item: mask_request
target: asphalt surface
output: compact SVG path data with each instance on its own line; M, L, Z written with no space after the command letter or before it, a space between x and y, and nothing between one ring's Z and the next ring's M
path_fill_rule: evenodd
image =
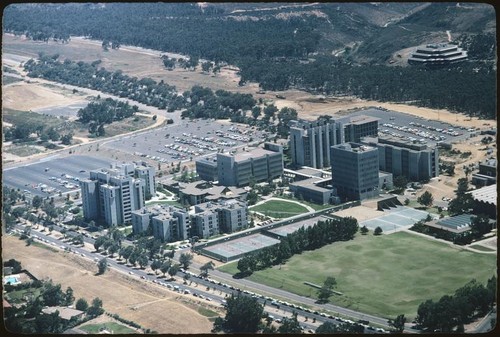
M2 181L4 185L13 188L18 188L23 192L44 197L56 194L60 191L63 193L69 192L80 191L78 180L73 178L84 179L89 177L89 171L103 167L108 167L111 161L101 158L88 156L76 155L61 157L55 155L43 159L33 163L13 168L4 169ZM73 185L73 188L66 187L63 181ZM42 190L50 192L43 192Z
M45 108L35 109L32 111L42 114L48 115L57 116L76 117L79 110L87 106L89 102L80 102L82 103L77 103L66 105L49 107Z
M375 108L368 108L368 109L357 111L341 118L364 115L380 118L378 130L379 137L389 137L394 138L390 133L399 134L403 137L400 138L396 137L396 139L402 140L406 137L412 137L418 139L425 139L426 143L425 144L432 147L436 145L437 141L427 138L422 137L406 131L395 129L394 126L411 128L416 129L419 131L427 132L431 135L436 136L443 136L447 138L442 141L448 143L468 139L470 134L467 130L461 129L462 125L455 125L437 120L427 119L400 112ZM462 135L455 136L423 127L410 124L411 123L418 123L427 126L440 129L452 129ZM384 124L390 124L394 127L384 126Z
M108 148L115 149L152 159L164 163L170 163L215 153L222 151L226 152L235 147L264 139L268 134L264 132L256 130L247 126L239 126L233 123L224 123L213 120L182 120L178 123L148 131L136 133L132 135L126 135L111 141L105 141L102 145Z

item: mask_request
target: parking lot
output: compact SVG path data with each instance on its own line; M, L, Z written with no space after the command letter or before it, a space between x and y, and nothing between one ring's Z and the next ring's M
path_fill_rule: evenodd
M88 171L109 166L110 161L100 158L78 155L63 157L50 157L36 163L14 168L3 170L3 185L13 188L19 188L22 192L43 197L51 196L63 192L61 193L80 190L78 180L90 177Z
M456 141L461 141L469 138L471 132L476 132L475 129L459 125L454 125L438 121L425 119L407 114L399 112L375 108L369 108L350 114L349 117L361 115L365 115L380 118L378 132L380 137L387 136L407 141L413 141L420 144L425 144L429 146L434 146L439 142L443 142L450 143Z
M78 102L80 103L68 104L70 105L53 106L44 108L34 109L35 112L48 115L56 116L77 117L77 114L79 110L87 106L88 102Z
M161 163L169 163L193 159L200 156L206 155L220 151L227 151L232 148L264 139L268 133L253 129L250 126L212 120L196 120L194 121L184 121L179 125L175 125L140 133L130 136L123 137L117 140L106 143L104 146L110 148L130 153L139 156L154 160Z

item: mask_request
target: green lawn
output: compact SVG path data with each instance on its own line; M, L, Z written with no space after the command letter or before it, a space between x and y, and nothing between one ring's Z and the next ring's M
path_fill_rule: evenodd
M295 203L289 202L284 200L282 201L274 200L270 200L260 205L251 207L250 210L254 211L276 218L285 218L304 213L309 211L304 207Z
M218 313L209 309L199 306L198 311L201 315L208 317L217 317L218 315Z
M104 328L109 331L112 331L114 335L115 334L134 334L137 332L136 331L123 325L113 322L106 322L108 323L95 324L91 324L79 327L79 329L83 330L90 334L95 334L100 332L102 328Z
M302 253L293 257L284 265L256 272L248 278L254 281L283 289L302 295L316 298L316 290L304 284L304 280L321 286L328 275L337 279L336 290L344 294L341 296L335 295L330 298L331 303L368 313L385 317L394 317L403 313L412 320L416 315L419 304L428 299L438 300L443 295L450 294L474 278L483 283L496 273L496 256L471 252L454 248L449 245L403 232L399 232L389 235L378 236L368 235L359 235L352 241L335 243L316 250ZM220 270L234 273L236 269L236 262L220 267Z
M25 302L25 295L28 293L32 293L33 299L37 298L40 294L41 292L41 288L27 288L29 289L25 289L13 291L6 294L6 298L12 303L20 303Z
M283 195L283 196L276 197L278 198L286 200L293 200L299 202L303 204L311 207L316 211L318 211L329 208L335 206L330 204L322 205L298 199L290 196Z

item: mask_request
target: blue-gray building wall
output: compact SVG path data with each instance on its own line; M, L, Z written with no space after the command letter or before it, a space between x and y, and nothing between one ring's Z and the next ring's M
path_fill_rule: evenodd
M210 181L214 181L218 179L217 166L217 161L212 159L202 158L195 161L196 169L196 171L201 180Z
M365 150L356 153L352 148L361 148L362 144L352 143L346 143L331 147L332 173L332 184L337 190L338 195L349 200L361 200L378 196L379 192L379 164L378 149L373 147L369 147Z

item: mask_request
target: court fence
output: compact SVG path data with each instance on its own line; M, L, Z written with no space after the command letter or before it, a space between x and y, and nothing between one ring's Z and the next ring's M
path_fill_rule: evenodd
M263 226L254 228L249 230L226 237L193 246L192 250L197 253L214 259L223 262L228 262L236 260L248 254L257 252L269 246L254 249L250 251L235 255L226 256L206 249L208 247L232 241L253 234L260 234L279 239L282 237L275 233L270 234L269 230L319 216L328 214L328 217L338 219L342 218L331 213L361 205L361 201L351 201L340 205L337 205L321 210L313 212L301 214Z

